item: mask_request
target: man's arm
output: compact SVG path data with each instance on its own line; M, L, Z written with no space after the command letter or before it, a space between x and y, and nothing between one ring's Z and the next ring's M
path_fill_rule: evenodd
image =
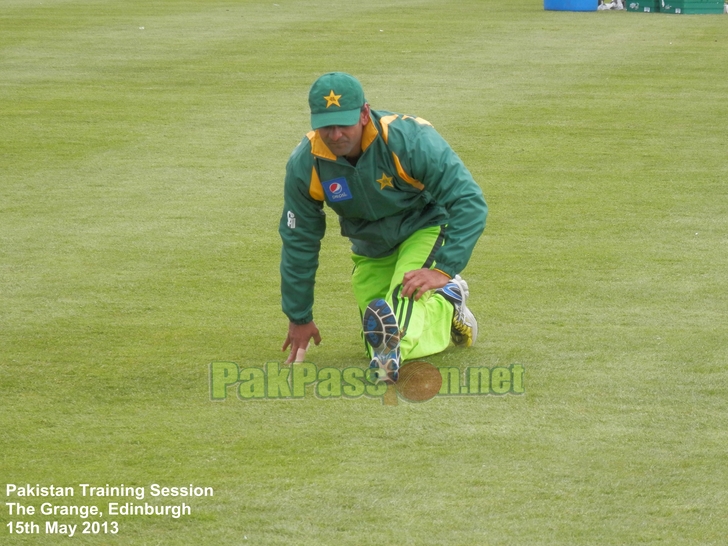
M312 198L308 191L312 166L310 162L304 160L295 151L287 165L284 192L284 208L279 226L279 231L282 241L281 262L280 266L281 282L282 309L290 321L288 334L283 346L283 351L290 346L291 352L288 361L295 359L299 350L305 351L312 337L316 344L320 343L320 335L313 321L314 287L321 241L325 233L325 216L323 210L323 203Z
M437 269L452 277L461 272L467 264L477 241L485 228L487 206L481 190L462 161L450 146L434 128L428 124L409 119L403 121L399 131L395 129L395 123L390 128L390 139L393 149L402 149L401 159L405 170L422 183L424 187L448 212L449 218L445 232L446 242L436 253L435 258Z

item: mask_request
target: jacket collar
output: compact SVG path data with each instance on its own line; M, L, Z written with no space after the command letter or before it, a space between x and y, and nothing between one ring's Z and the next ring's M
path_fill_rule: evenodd
M337 160L337 156L328 148L319 135L318 131L311 131L306 135L311 144L311 152L314 156L333 161ZM373 118L370 115L370 120L368 124L364 126L362 134L362 143L361 141L362 152L366 151L376 139L379 133Z

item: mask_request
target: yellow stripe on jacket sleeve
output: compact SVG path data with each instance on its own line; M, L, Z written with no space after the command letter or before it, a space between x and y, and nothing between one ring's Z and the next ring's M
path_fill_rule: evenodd
M382 131L382 137L387 144L388 142L388 132L389 124L399 117L395 114L391 114L393 115L384 116L380 119L380 123Z
M424 185L419 181L415 179L410 176L405 172L397 155L392 151L392 155L399 177L401 178L406 182L416 188L420 190L424 190Z
M309 193L313 199L323 202L325 200L323 188L319 177L316 170L313 166L309 188Z
M401 118L404 120L408 119L412 119L416 122L421 125L432 126L432 124L428 121L423 118L419 117L414 117L406 115L405 115Z

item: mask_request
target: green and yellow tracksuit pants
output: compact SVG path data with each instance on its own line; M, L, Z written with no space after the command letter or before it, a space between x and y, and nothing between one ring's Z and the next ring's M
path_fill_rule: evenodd
M415 269L436 267L434 256L437 250L443 245L444 239L440 225L417 231L402 243L393 254L380 258L371 258L354 254L352 258L354 262L354 270L352 276L353 291L362 317L369 302L381 298L385 299L395 313L402 336L400 346L402 360L410 360L441 352L449 346L452 320L454 310L453 305L440 294L430 291L422 296L418 301L399 295L404 274ZM367 346L367 350L371 358L371 348Z

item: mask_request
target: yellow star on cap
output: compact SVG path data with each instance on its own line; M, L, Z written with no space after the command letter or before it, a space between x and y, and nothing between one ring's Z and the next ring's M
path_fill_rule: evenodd
M380 184L380 190L382 190L386 187L394 187L392 182L393 178L394 177L388 177L384 172L382 176L382 177L376 181Z
M335 105L340 107L339 100L340 99L342 95L335 95L333 90L331 90L329 96L325 96L323 97L327 102L326 108L331 107L329 106Z

